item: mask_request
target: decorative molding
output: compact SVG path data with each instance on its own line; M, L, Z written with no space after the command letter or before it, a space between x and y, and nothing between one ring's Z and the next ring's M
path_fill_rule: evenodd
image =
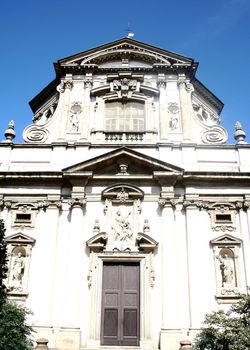
M213 231L220 231L224 232L228 231L231 232L236 230L236 210L242 207L242 203L240 202L236 202L234 203L214 203L209 205L208 209L208 213L211 219L211 227Z

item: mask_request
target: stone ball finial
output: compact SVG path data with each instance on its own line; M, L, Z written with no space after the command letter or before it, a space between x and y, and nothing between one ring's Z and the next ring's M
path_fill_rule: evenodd
M242 126L240 122L238 120L235 124L235 130L236 130L234 134L234 139L236 140L237 144L246 144L245 140L246 134L242 129Z
M8 128L5 132L4 135L6 139L5 143L6 142L12 143L10 142L12 142L16 135L14 128L14 122L12 119L9 123Z

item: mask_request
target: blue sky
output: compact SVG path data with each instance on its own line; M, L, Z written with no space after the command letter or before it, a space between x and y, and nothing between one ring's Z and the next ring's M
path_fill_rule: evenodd
M0 5L0 33L1 53L0 57L1 75L0 114L0 140L4 140L4 132L8 125L9 120L14 119L17 136L15 142L22 142L22 130L32 122L32 114L28 102L55 77L53 63L59 59L126 36L126 29L129 23L135 34L135 39L193 58L200 63L196 77L225 104L221 117L223 126L228 130L230 143L234 143L233 135L235 121L240 120L247 135L246 141L250 142L250 71L249 67L250 45L250 0L180 0L176 1L162 0L98 0L94 1L78 0L7 0Z

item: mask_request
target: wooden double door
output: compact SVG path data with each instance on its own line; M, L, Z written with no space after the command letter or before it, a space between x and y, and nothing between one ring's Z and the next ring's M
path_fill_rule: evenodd
M103 269L102 311L101 324L101 345L128 346L139 346L140 334L140 286L140 265L136 262L129 263L119 262L104 262Z

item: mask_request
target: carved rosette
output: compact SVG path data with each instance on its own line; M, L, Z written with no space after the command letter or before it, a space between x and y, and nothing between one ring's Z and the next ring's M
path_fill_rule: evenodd
M47 140L49 135L49 131L47 129L43 129L37 126L33 126L33 125L28 127L24 130L23 137L25 141L26 142L39 143L43 143Z
M228 137L228 135L226 131L223 127L219 126L213 126L215 127L211 127L208 131L207 129L202 135L202 139L203 143L208 144L219 144L224 143L227 141Z

